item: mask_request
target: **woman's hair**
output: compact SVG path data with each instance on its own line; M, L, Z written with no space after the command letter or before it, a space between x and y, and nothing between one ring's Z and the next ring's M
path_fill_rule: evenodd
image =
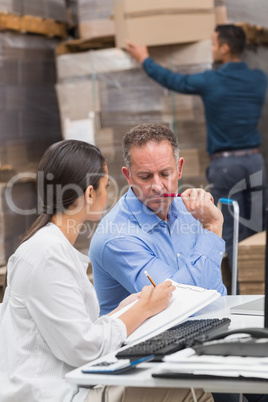
M94 190L98 189L100 180L104 173L105 160L99 149L95 146L82 141L74 140L65 140L52 145L47 149L40 162L38 169L37 183L39 195L42 203L42 212L22 238L21 243L27 240L35 234L38 230L46 225L51 219L52 215L58 212L62 212L69 208L86 190L89 185L93 186Z

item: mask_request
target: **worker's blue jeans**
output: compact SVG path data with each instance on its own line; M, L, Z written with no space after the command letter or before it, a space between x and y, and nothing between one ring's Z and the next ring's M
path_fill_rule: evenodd
M264 163L261 153L244 156L236 156L216 158L212 160L207 171L207 179L210 184L209 190L213 196L216 205L220 198L230 198L237 201L240 207L239 230L239 241L265 229L265 222L266 194L266 179ZM230 268L232 268L233 230L233 210L231 206L222 205L222 210L224 217L223 234L223 238L226 242L226 248Z

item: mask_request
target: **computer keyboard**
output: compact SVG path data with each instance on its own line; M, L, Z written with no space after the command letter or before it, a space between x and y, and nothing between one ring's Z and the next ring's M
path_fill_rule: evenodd
M125 349L116 354L116 358L128 358L130 359L154 354L155 356L154 361L159 361L166 355L171 354L194 344L196 338L200 342L208 340L219 332L226 330L230 323L230 318L224 318L222 319L210 319L190 320L175 326L147 340Z

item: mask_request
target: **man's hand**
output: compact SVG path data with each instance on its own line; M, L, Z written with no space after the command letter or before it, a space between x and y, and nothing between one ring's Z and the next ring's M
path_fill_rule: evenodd
M192 215L196 219L202 223L204 229L211 231L221 237L222 234L223 216L220 210L215 206L213 198L211 194L202 189L196 188L194 189L188 189L182 193L181 197L187 209Z
M146 46L139 46L129 41L126 41L126 49L133 58L140 63L143 63L144 60L149 57L149 55L148 50Z

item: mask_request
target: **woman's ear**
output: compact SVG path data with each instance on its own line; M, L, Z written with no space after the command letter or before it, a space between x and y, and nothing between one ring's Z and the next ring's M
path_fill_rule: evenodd
M92 204L94 200L94 190L92 185L89 185L86 190L84 194L85 198L85 200L86 204L91 205L92 205Z

